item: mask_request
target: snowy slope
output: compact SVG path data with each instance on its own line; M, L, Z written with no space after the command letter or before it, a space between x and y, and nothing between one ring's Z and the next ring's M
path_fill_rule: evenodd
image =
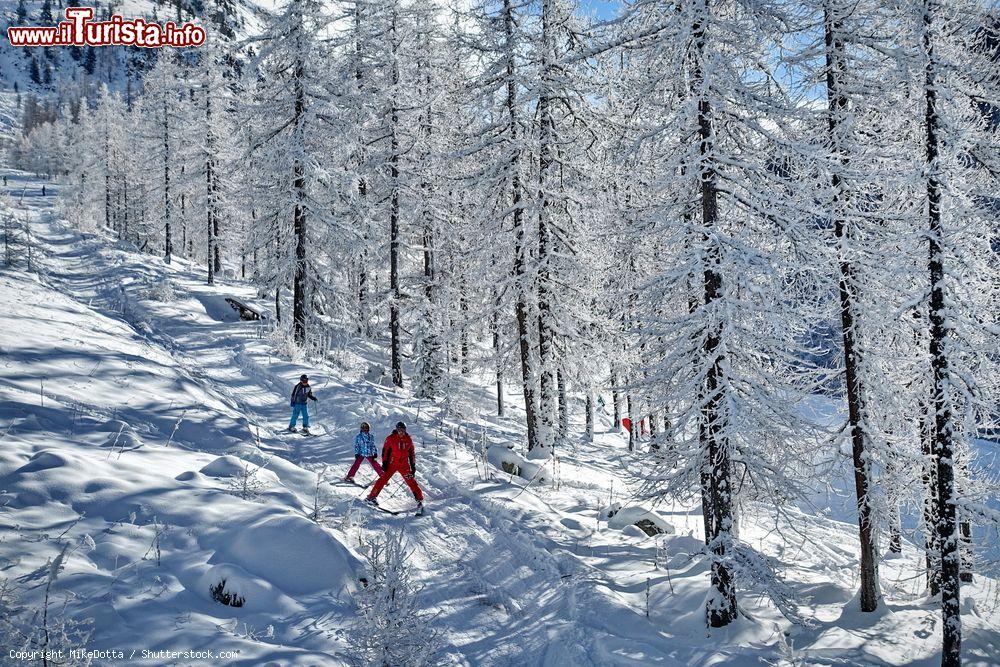
M39 606L46 581L46 562L71 545L53 593L72 617L93 621L90 649L140 651L132 661L99 660L95 664L352 664L352 635L365 543L374 534L403 527L411 550L410 566L421 586L420 605L431 612L444 642L436 663L476 665L624 665L937 664L941 621L934 601L922 597L921 553L908 543L901 556L881 563L887 610L869 617L854 611L856 530L852 523L803 515L781 541L773 517L749 517L740 528L745 539L777 559L812 626L792 626L770 604L747 595L741 602L748 616L722 631L706 631L702 610L708 584L697 512L679 504L621 511L608 520L607 507L631 505L622 470L628 461L620 433L601 431L594 444L580 443L542 470L550 482L528 482L484 461L523 438L516 415L504 421L488 415L493 400L485 385L469 384L450 414L377 381L384 360L372 349L348 347L321 364L282 358L259 325L240 321L223 300L228 295L263 307L250 287L234 281L209 288L199 268L175 261L170 267L103 237L81 234L61 225L39 185L21 173L4 171L33 235L31 263L0 272L0 303L7 304L0 323L0 577L15 585L27 610ZM428 494L428 516L378 514L356 502L362 488L322 483L322 525L312 522L317 471L326 466L329 483L346 473L358 422L365 418L379 440L396 420L407 420L418 449L419 480ZM995 580L978 577L964 588L967 665L1000 664L1000 588ZM287 418L287 392L301 372L309 372L319 399L315 438L276 434ZM228 658L142 659L141 650L234 651ZM208 594L224 577L227 590L247 598L243 607L223 606ZM383 505L404 510L413 502L395 481L382 495ZM651 538L631 522L645 516L667 532ZM370 483L374 473L364 467L358 478Z

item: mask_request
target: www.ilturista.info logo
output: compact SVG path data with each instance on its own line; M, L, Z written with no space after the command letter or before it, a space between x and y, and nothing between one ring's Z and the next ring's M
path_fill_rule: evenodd
M65 9L66 19L55 26L30 26L8 27L7 32L10 43L14 46L104 46L121 45L148 48L171 47L177 48L200 46L205 42L206 32L202 27L188 22L178 26L172 21L162 25L139 18L129 19L116 15L111 16L108 21L92 21L95 9L88 7L69 7Z

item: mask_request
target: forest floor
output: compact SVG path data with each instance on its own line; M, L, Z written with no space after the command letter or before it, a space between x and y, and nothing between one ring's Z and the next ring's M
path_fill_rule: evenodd
M486 447L522 447L521 412L494 417L495 396L486 378L462 380L448 405L437 405L388 386L379 345L335 344L320 362L293 355L260 324L240 320L225 296L269 309L248 284L230 277L207 287L202 268L177 259L170 265L101 234L83 234L62 223L53 206L58 186L16 171L0 170L8 176L7 192L29 224L31 253L0 273L0 576L18 595L24 610L13 619L24 628L42 603L51 558L70 545L52 594L51 624L63 614L91 621L90 650L123 651L123 660L100 658L94 664L170 664L311 665L355 664L356 601L367 542L381 531L404 530L419 598L442 642L435 664L490 665L933 665L939 662L940 618L937 602L924 594L921 551L907 538L902 552L880 562L885 605L873 615L857 612L857 538L848 498L837 497L820 510L792 510L781 520L750 505L740 527L744 540L772 558L797 597L805 624L792 624L759 594L742 596L743 617L724 630L705 629L703 603L709 587L698 508L672 502L646 508L673 531L650 538L632 524L620 529L600 517L611 502L632 505L628 468L638 463L604 414L593 442L585 441L579 419L544 483L513 477L485 463ZM386 515L359 504L364 489L334 483L345 474L353 455L352 438L365 419L379 443L398 419L406 422L417 446L418 479L427 494L427 516ZM978 575L962 589L966 665L1000 665L1000 588L997 579ZM315 437L285 434L290 388L301 373L308 373L319 401L313 414ZM404 511L414 502L397 478L381 495L382 505ZM208 588L222 580L247 599L242 608L213 601ZM144 658L144 651L213 651L217 657ZM357 479L369 484L375 474L364 466ZM5 645L0 664L22 664L10 658Z

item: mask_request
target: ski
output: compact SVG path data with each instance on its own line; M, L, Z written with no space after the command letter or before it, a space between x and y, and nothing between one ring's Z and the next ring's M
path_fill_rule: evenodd
M405 510L393 510L377 505L363 501L365 505L369 506L373 509L389 515L396 516L409 514L414 517L419 516L423 516L426 508L421 507Z
M316 437L320 435L319 433L307 433L299 429L294 430L280 429L275 431L275 434L279 436L294 435L299 435L303 437Z
M332 485L339 486L351 486L361 488L368 488L371 484L371 482L364 484L353 480L349 481L341 479L331 483Z

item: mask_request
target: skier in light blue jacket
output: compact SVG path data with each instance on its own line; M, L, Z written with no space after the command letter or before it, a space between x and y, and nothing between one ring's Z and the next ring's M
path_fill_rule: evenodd
M363 460L367 459L380 478L384 472L376 459L377 451L374 439L370 432L370 425L366 422L362 422L360 426L360 432L355 436L354 444L355 460L344 481L350 482L354 481L354 476L358 471Z

